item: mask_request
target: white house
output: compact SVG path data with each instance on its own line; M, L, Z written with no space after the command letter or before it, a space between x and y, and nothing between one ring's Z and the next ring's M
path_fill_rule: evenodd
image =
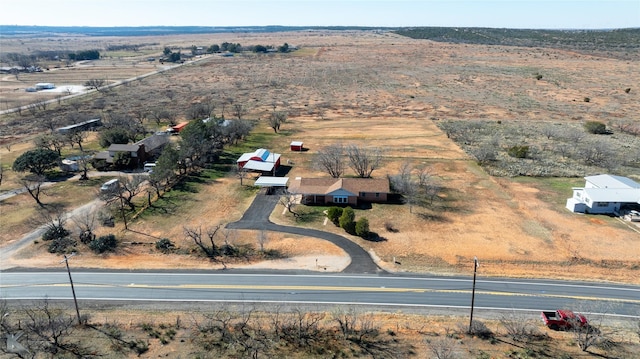
M603 174L594 176L585 177L586 182L584 187L574 187L572 198L567 199L566 208L574 212L580 213L603 214L620 214L621 208L631 205L640 205L640 184L626 177Z

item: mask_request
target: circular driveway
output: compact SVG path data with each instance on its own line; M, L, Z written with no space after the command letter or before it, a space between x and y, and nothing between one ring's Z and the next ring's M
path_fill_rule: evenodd
M383 271L375 263L369 254L360 246L344 237L331 233L313 229L279 225L273 223L269 221L269 217L281 197L276 190L276 194L268 195L259 192L250 206L239 221L227 224L227 228L236 229L264 230L294 234L327 240L341 248L351 257L351 263L341 272L346 273L378 273Z

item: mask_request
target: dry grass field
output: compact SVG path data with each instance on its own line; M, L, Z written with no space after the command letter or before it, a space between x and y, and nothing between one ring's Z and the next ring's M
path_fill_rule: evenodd
M553 49L449 44L404 38L390 33L309 31L294 33L199 35L108 40L152 44L142 48L145 54L134 59L107 59L88 65L30 75L19 83L6 75L0 82L8 102L12 89L35 82L80 83L96 76L112 80L138 76L157 67L142 63L144 57L159 54L164 46L186 50L191 45L207 46L225 41L250 45L261 44L277 46L286 42L301 49L289 54L259 55L248 53L227 58L214 56L120 87L107 93L94 93L72 100L83 104L76 110L84 116L102 116L112 112L163 107L175 111L181 120L191 104L208 101L216 103L215 114L231 117L230 103L241 103L248 111L246 118L259 120L255 135L264 138L269 148L294 163L288 177L324 175L313 164L316 150L336 142L380 147L386 151L384 165L372 175L377 178L396 173L403 162L430 168L444 188L432 206L424 208L399 205L375 205L370 209L356 211L356 217L368 217L372 230L386 240L375 243L352 237L376 257L383 268L392 271L451 274L470 273L473 256L480 258L482 276L550 277L640 283L640 236L639 229L609 217L576 215L564 209L564 200L571 195L570 186L582 184L581 178L519 178L491 176L436 126L442 121L476 120L513 125L541 123L574 126L588 120L632 119L640 110L637 85L640 81L640 63ZM131 226L136 231L120 231L120 227L99 229L103 233L114 233L125 242L154 242L159 238L169 238L182 248L190 246L182 233L182 225L208 225L238 220L255 193L242 188L232 174L200 185L197 196L186 197L170 215L144 215ZM169 265L185 267L211 267L215 265L194 257L177 256L168 261L149 246L127 246L117 254L100 258L84 252L77 265L91 267L155 268ZM0 147L1 163L8 165L18 148L26 148L32 136L41 130L39 119L48 116L64 121L75 109L66 101L35 115L4 115L0 121L15 132L3 132L2 142L15 144L10 151ZM319 247L317 241L272 234L268 244L290 256L308 256L306 261L288 263L305 269L318 255L327 254L326 262L337 270L344 263L339 250L330 245ZM55 265L57 259L41 250L22 253L15 265ZM263 120L274 107L289 114L281 132L275 135ZM30 198L23 194L0 206L4 218L12 206L34 206ZM343 233L317 216L302 225ZM290 153L287 147L292 140L303 140L308 152ZM274 222L294 223L278 206L271 217ZM256 233L239 233L236 240L255 244ZM3 242L14 240L30 228L12 229L13 238L3 234ZM623 174L638 179L638 168L626 167ZM606 171L600 168L584 168L584 176ZM398 232L385 232L386 223L392 223ZM77 47L99 47L91 42ZM2 223L2 233L7 233L7 223ZM542 80L535 80L535 74L543 74ZM96 109L97 99L105 105Z
M397 312L355 311L342 307L328 308L324 313L310 307L279 307L222 305L217 306L189 304L189 310L177 311L172 307L157 304L153 309L119 303L117 307L84 305L83 313L91 312L91 327L75 328L73 334L61 337L61 342L74 341L103 358L228 358L248 357L247 352L256 353L256 357L293 358L409 358L423 359L441 357L448 351L456 358L563 358L585 359L597 357L637 359L639 345L630 328L602 328L612 332L610 339L620 344L607 352L593 347L588 352L582 352L576 344L573 333L550 331L528 318L533 334L526 340L513 341L502 323L503 318L486 318L483 322L491 333L485 336L469 335L465 332L468 323L462 318L435 312L428 316L411 312ZM336 319L345 313L356 319L354 334L343 336ZM244 323L243 331L231 329L223 340L215 320L226 320L230 323ZM365 327L370 330L359 338ZM523 318L505 317L506 321ZM301 320L299 328L296 320Z

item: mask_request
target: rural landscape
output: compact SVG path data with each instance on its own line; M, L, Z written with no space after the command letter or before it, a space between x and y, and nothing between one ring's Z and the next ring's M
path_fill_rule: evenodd
M640 286L640 197L606 214L568 210L570 200L602 176L640 182L640 29L601 31L528 31L462 28L375 29L271 28L214 32L150 33L78 33L57 29L42 33L3 27L0 87L0 269L5 273L21 270L63 270L65 261L77 271L299 271L307 273L340 273L358 264L341 243L312 235L319 231L340 237L365 251L377 268L364 274L458 277L509 278L585 281ZM2 302L0 328L10 334L22 326L32 351L16 352L3 345L0 357L283 358L639 358L640 346L640 307L631 320L594 315L590 320L598 329L551 331L535 316L488 313L466 331L464 312L390 311L363 308L247 305L149 305L85 303L84 325L77 325L69 302L44 299L28 303ZM576 311L606 314L609 310L575 298ZM269 212L250 218L257 203L270 203Z

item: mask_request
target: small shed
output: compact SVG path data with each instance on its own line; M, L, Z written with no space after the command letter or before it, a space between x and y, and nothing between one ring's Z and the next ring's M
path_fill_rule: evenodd
M290 145L290 150L293 151L302 151L303 149L303 142L301 141L292 141Z

